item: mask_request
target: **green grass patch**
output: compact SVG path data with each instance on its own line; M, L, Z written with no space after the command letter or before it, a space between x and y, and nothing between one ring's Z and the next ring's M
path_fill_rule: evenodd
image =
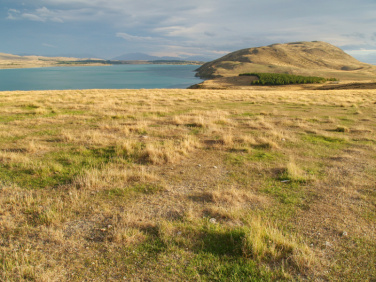
M274 196L280 203L294 206L303 207L305 200L306 196L304 190L301 183L297 182L291 181L284 183L282 183L280 179L276 181L269 181L265 183L267 185L261 190L265 193Z
M257 113L251 112L246 112L244 113L243 113L239 116L252 117L257 116Z
M91 150L68 147L61 151L48 153L40 157L28 162L12 162L0 165L0 177L4 180L14 183L22 187L33 188L41 188L54 187L58 185L70 183L74 177L84 170L89 168L98 167L110 161L114 155L113 149L104 148Z
M138 183L131 187L132 190L139 193L148 194L154 194L163 191L164 189L163 187L157 184L151 183Z
M324 145L337 147L339 145L343 145L349 142L342 138L326 136L322 135L308 134L302 136L303 141L310 142L308 143L319 145Z
M277 153L275 152L267 152L260 150L254 150L250 156L251 161L252 160L259 161L271 161L281 156Z
M0 123L5 123L5 124L13 121L24 120L31 117L30 116L29 114L21 113L23 114L19 113L21 114L4 115L0 116Z

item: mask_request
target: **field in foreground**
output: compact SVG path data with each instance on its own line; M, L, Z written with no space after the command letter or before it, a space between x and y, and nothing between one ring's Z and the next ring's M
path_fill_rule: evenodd
M372 90L291 91L207 90L79 90L73 91L0 92L0 281L117 281L121 280L154 281L209 281L333 280L352 281L376 279L376 92Z

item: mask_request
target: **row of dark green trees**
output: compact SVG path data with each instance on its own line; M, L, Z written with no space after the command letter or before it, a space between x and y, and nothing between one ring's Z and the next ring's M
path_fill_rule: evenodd
M240 74L240 76L255 76L259 79L254 81L250 84L255 85L278 85L299 84L322 83L326 82L326 81L330 80L332 81L337 79L328 79L321 77L305 76L293 75L289 74L267 73L243 73L245 74Z

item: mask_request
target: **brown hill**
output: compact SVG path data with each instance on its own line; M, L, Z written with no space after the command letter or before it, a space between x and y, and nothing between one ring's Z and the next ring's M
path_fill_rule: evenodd
M328 77L335 77L344 80L352 80L354 81L375 79L376 73L376 66L360 62L343 51L339 48L325 42L314 41L312 42L298 42L283 44L275 44L263 47L242 49L231 53L211 62L206 63L197 70L197 76L204 78L231 77L237 76L241 73L254 72L282 73Z

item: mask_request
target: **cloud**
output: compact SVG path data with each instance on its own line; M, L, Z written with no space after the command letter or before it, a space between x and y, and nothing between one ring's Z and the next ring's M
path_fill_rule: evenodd
M350 34L343 34L343 36L350 38L365 39L366 37L367 36L363 33L358 32L354 32Z
M116 36L124 39L128 41L151 41L156 39L152 37L137 36L133 35L131 35L123 32L120 32L116 33Z
M350 50L346 52L348 53L362 55L376 54L376 49L361 49L359 50Z
M372 0L347 1L339 0L318 0L314 3L298 0L238 0L234 1L222 0L192 0L184 2L173 0L156 1L156 0L37 0L30 1L20 0L4 0L10 8L5 16L7 20L29 21L40 29L35 29L35 33L40 33L42 26L49 27L38 23L61 23L59 29L68 33L73 43L72 48L85 48L74 42L82 42L83 38L90 40L93 51L101 45L103 50L114 50L116 45L120 53L126 48L126 52L171 52L180 53L218 55L222 52L233 51L244 48L295 41L312 40L326 41L340 47L353 45L362 46L376 42L376 35L374 29L376 22L376 2ZM59 34L49 34L50 38L60 36ZM123 38L123 42L117 38Z
M195 56L203 56L209 58L216 58L224 55L231 52L227 50L225 51L208 49L199 47L188 46L186 47L179 45L170 45L166 44L168 45L162 45L159 47L164 47L159 51L152 51L151 54L157 56L170 56L184 58Z
M209 37L215 37L216 35L217 34L213 32L209 32L207 31L203 33L205 34L205 35Z
M62 23L63 21L62 16L61 18L62 13L58 11L52 11L46 8L47 7L43 7L35 10L34 11L26 12L21 13L19 10L13 9L9 9L8 11L8 15L7 19L12 20L22 20L22 19L26 20L42 22L52 21L54 22L58 22Z
M9 9L8 11L8 15L6 19L11 20L15 20L17 19L19 14L20 14L20 11L15 9Z
M51 44L43 43L42 46L50 48L56 48L56 46Z
M177 37L194 38L199 39L199 37L205 35L205 32L208 33L208 31L204 31L210 28L208 25L204 24L189 24L185 26L182 25L178 25L165 27L161 27L153 29L153 32L155 32L163 35L169 37Z
M22 18L30 20L35 21L45 22L47 20L39 16L34 14L25 13L21 15Z
M46 21L60 22L61 24L63 21L63 19L59 16L64 16L61 12L57 11L52 11L46 8L47 7L41 7L43 8L36 9L36 15L40 17Z
M376 64L376 47L375 45L375 49L368 49L350 50L346 50L347 53L359 60L365 62L373 64Z

